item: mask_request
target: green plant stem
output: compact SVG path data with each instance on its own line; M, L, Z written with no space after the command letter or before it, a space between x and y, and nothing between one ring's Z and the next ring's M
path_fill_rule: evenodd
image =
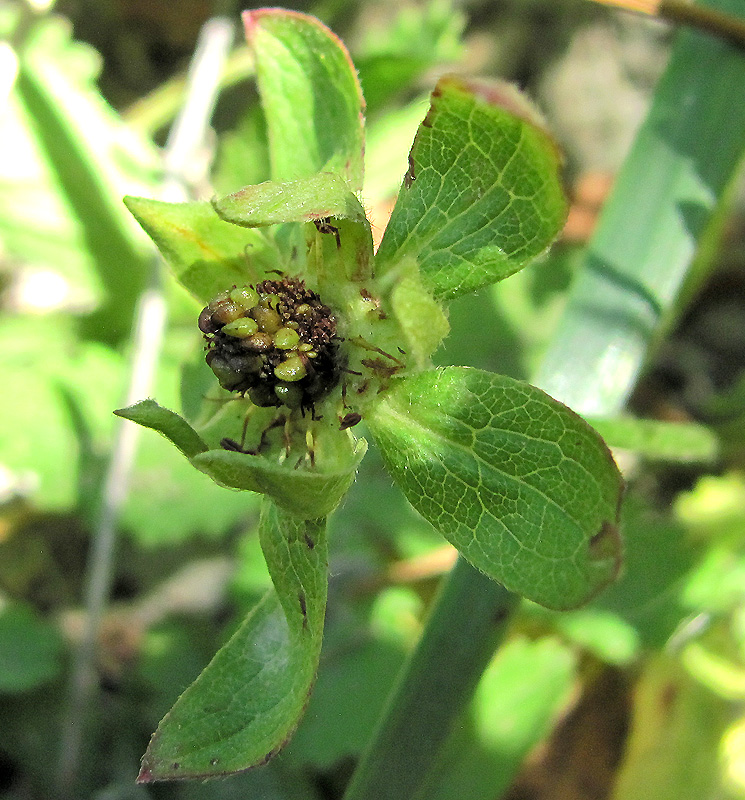
M412 797L450 731L452 722L469 700L482 673L505 634L510 614L518 601L517 597L476 570L461 558L456 563L439 594L423 634L404 671L404 677L393 692L374 742L361 763L345 796L345 800L401 800Z
M677 24L689 26L715 35L732 43L741 48L745 48L745 20L737 17L703 5L692 3L687 0L661 0L656 14L661 18Z
M612 415L624 407L655 334L670 321L699 244L739 165L745 144L744 107L735 101L745 82L745 58L721 42L682 32L649 115L620 174L598 230L589 246L585 268L573 287L565 313L536 379L537 385L585 414ZM506 614L516 606L516 598L460 560L451 573L421 639L392 696L378 729L353 778L344 800L412 800L434 764L444 742L467 703L504 630L505 621L487 636L496 613ZM716 0L715 7L732 8L734 0Z

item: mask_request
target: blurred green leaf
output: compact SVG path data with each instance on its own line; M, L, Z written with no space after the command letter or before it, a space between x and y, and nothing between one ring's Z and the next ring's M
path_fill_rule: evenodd
M0 326L0 345L5 353L4 390L0 399L0 412L11 435L4 436L0 460L27 488L38 504L45 509L73 508L77 503L80 474L78 460L80 444L89 450L98 448L110 431L113 420L111 409L116 406L124 381L122 357L110 349L93 342L78 341L76 328L70 318L56 316L6 318ZM70 413L71 403L85 409L86 437L93 437L95 442L79 443Z
M137 677L148 689L148 723L154 728L173 703L174 695L180 692L196 679L209 658L209 654L204 653L204 642L197 636L198 630L193 619L169 622L151 627L145 634L136 668Z
M304 710L317 668L321 645L327 593L326 519L301 520L277 509L270 501L265 501L260 524L261 543L276 591L269 592L161 722L144 757L139 782L179 778L192 778L225 775L261 764L283 746Z
M719 441L715 434L707 427L693 423L673 423L624 417L605 418L591 417L586 420L600 433L610 447L630 450L648 459L659 461L671 461L681 463L711 464L716 462L719 455Z
M122 526L131 533L139 545L150 548L182 542L195 537L214 540L252 521L258 514L260 499L258 495L242 492L227 492L202 473L198 471L164 438L155 436L144 436L141 441L131 484L131 491L122 513Z
M571 608L584 602L615 578L622 557L616 525L622 480L601 438L580 418L536 388L514 380L473 369L452 367L421 373L394 383L367 421L387 467L411 504L474 565L508 588L551 608Z
M359 71L369 115L379 113L392 98L411 88L416 79L431 69L456 61L462 53L461 37L466 24L465 14L449 0L431 0L423 5L400 6L394 19L386 19L383 26L367 28L364 32L364 40L355 53L355 63Z
M258 84L267 124L273 181L285 181L305 178L322 171L339 174L354 191L362 188L364 138L363 123L364 103L355 68L343 43L314 17L280 9L261 9L243 12L247 38L255 58Z
M606 663L621 667L629 665L639 656L641 642L638 631L619 614L592 606L575 610L568 614L555 617L553 621L557 630L569 641L579 646L585 651L591 653Z
M396 197L401 184L402 177L407 167L407 157L420 122L425 115L428 107L428 96L422 96L401 108L388 108L367 121L366 130L365 157L366 169L363 196L375 215L375 205Z
M16 106L35 143L35 156L25 146L20 150L40 166L18 162L18 151L8 146L5 151L11 159L3 170L11 189L3 194L3 219L0 231L17 257L57 269L57 254L48 248L38 226L51 228L52 241L68 242L71 235L79 253L67 252L60 265L70 264L81 278L89 268L95 269L98 285L103 291L103 301L87 325L87 333L110 343L128 332L135 301L144 282L147 256L118 200L124 193L137 189L155 191L157 158L154 147L128 130L105 102L94 85L98 61L89 49L70 40L69 27L61 19L48 17L32 24L19 53L19 69L15 87ZM30 205L21 171L35 170L32 184L44 190L45 198ZM43 213L44 207L54 209L50 217ZM92 285L90 279L83 278L87 288Z
M236 285L243 285L261 280L267 271L285 267L272 240L262 231L245 229L222 221L209 202L171 203L128 196L125 200L127 207L155 242L177 279L202 303L210 302L218 293Z
M509 279L485 288L476 293L459 297L448 304L448 317L452 330L435 356L435 364L460 364L482 368L522 380L529 380L547 347L566 301L566 293L579 253L555 245L546 258L512 275Z
M289 770L279 761L275 760L261 768L231 777L230 781L192 782L179 787L179 800L251 800L323 800L323 796L319 792L313 775L301 770Z
M61 671L61 659L63 643L60 633L52 624L43 620L27 606L19 603L0 605L0 692L15 693L31 690L58 677Z
M745 544L742 533L745 528L745 476L738 469L721 475L703 476L690 491L679 495L675 504L675 516L688 530L691 537L703 550L701 560L687 578L682 594L682 603L689 612L719 615L739 613L745 599Z
M560 160L557 147L545 131L536 112L513 86L501 83L460 79L450 76L441 78L432 94L430 109L420 127L409 155L409 167L376 258L381 271L409 257L417 261L425 284L438 299L448 299L500 280L517 271L546 249L560 230L566 215L566 204L559 175Z
M583 268L572 288L567 308L536 378L537 385L587 416L610 416L622 412L655 337L667 328L676 312L676 303L689 275L699 245L738 172L745 152L745 104L736 100L745 81L745 61L740 50L721 39L685 29L679 35L670 62L655 91L654 102L604 206L602 217L587 248ZM737 16L743 13L741 0L708 0L706 4Z
M724 458L728 461L736 463L742 463L745 450L745 374L740 374L728 388L712 397L706 402L702 415L719 437Z
M681 493L677 498L675 507L676 515L693 533L698 539L719 541L737 548L742 546L742 533L745 522L745 475L740 469L734 469L721 475L705 475L699 479L690 491Z
M0 412L13 434L3 437L0 463L9 473L7 479L42 509L92 511L98 494L106 448L115 418L111 414L123 392L125 364L121 356L97 343L77 341L75 324L69 317L49 316L34 318L5 318L0 326L0 345L6 348L5 392L0 399ZM172 446L156 436L142 438L138 456L138 468L133 476L131 492L123 510L123 524L142 543L151 545L178 540L197 534L216 536L250 513L258 501L249 496L227 493L193 468ZM158 375L157 395L175 400L180 354L198 340L190 335L182 342L172 334L165 343L170 357L164 361Z
M183 104L187 82L186 72L182 71L161 83L143 97L132 102L123 113L123 119L131 129L150 138L155 138L159 131L163 131L175 119ZM255 73L253 59L248 47L236 47L228 55L223 67L221 78L221 86L224 90L241 84L253 77ZM218 107L223 98L218 99Z
M265 119L260 104L254 103L246 110L235 127L220 137L211 179L217 195L232 193L242 187L259 184L270 179L269 154Z
M482 676L465 719L454 730L433 770L414 800L449 800L455 796L473 800L491 800L501 796L509 787L526 757L549 733L552 725L568 700L574 683L576 658L567 647L550 638L534 642L516 639L505 644ZM539 676L538 680L526 680L526 676Z
M684 588L682 599L684 607L694 613L701 612L725 614L741 607L745 597L745 555L725 545L710 545L700 564L691 574Z

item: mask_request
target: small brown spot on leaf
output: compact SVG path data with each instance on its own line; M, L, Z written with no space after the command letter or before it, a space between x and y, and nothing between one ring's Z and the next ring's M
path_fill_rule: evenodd
M323 217L312 220L319 233L324 234L332 234L335 236L337 249L341 247L339 228L331 224L331 218L327 217Z
M254 766L262 766L269 762L272 758L278 754L284 744L283 744L265 754Z
M304 536L305 542L307 546L310 550L313 550L315 546L315 543L311 537L306 533Z
M408 157L408 170L404 177L404 185L406 189L411 188L412 184L416 180L415 167L413 157L414 156L410 153Z
M302 593L298 593L298 599L300 607L301 612L303 616L303 628L306 628L308 623L307 614L307 607L305 595L301 592Z
M595 561L600 561L615 560L614 576L617 573L621 566L622 549L620 535L617 525L606 520L602 524L599 531L589 540L589 555Z

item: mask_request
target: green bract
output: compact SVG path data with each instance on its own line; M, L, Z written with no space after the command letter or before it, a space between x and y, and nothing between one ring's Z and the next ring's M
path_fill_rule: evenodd
M601 437L567 408L526 383L466 368L431 369L431 356L449 329L442 302L508 276L545 250L559 231L566 212L556 148L527 102L511 86L445 76L433 91L431 107L416 136L395 208L376 256L360 196L363 149L363 105L355 71L341 42L314 18L272 8L244 13L249 43L254 53L271 154L271 181L202 203L171 204L129 197L126 204L158 246L179 279L204 307L199 320L215 382L200 418L190 422L148 400L116 413L165 434L195 467L223 485L266 495L260 538L276 591L255 610L163 721L144 759L141 780L218 775L259 764L281 747L300 716L315 673L320 644L326 584L325 520L348 490L367 445L352 432L359 419L366 421L390 472L414 507L478 568L511 589L551 608L577 607L614 578L621 558L616 525L621 479Z

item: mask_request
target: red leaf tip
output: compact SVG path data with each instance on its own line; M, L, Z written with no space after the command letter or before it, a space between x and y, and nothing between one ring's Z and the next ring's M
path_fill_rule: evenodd
M140 784L144 784L153 782L154 780L150 767L143 765L136 779L136 783Z
M479 98L490 105L499 107L539 128L547 129L547 125L544 117L538 109L518 86L510 82L485 78L459 76L452 74L448 74L441 77L433 93L435 97L440 94L443 86L452 86Z

